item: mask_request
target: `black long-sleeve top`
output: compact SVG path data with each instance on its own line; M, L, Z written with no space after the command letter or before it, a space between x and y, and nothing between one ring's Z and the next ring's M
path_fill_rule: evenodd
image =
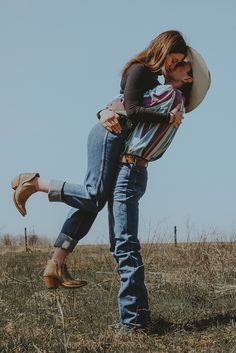
M169 122L169 113L160 113L152 111L142 106L143 102L143 96L144 92L154 88L158 85L157 76L150 71L147 67L140 63L133 63L122 78L121 83L121 88L120 93L124 94L124 104L127 116L132 122L137 123L138 121L149 122L154 122L158 123L163 122Z

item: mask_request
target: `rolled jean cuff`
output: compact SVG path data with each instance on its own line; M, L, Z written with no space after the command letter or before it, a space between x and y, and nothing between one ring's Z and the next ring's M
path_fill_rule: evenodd
M68 252L72 252L76 246L78 242L78 240L74 239L67 235L63 233L60 233L54 244L54 247L56 247L64 249L70 251Z
M65 183L64 181L54 180L50 180L49 185L48 197L49 201L62 201L62 190Z

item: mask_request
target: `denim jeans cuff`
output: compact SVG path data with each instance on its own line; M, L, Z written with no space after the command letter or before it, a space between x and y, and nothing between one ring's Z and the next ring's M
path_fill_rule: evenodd
M78 242L78 240L74 239L67 235L63 233L60 233L54 244L54 247L56 247L64 249L70 251L68 252L72 252L76 246Z
M50 180L49 185L48 197L49 201L55 202L56 201L62 201L62 190L65 182L64 181L54 180Z

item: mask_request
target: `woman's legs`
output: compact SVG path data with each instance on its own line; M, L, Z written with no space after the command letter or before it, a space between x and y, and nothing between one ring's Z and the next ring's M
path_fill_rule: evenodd
M122 123L122 134L116 135L109 133L102 127L100 123L95 126L89 134L88 143L88 166L84 184L83 186L69 183L64 183L62 190L57 193L56 189L51 189L51 197L54 198L55 194L65 202L73 207L70 212L54 245L72 252L78 241L86 235L90 229L98 213L104 206L110 195L116 172L120 155L126 138L130 130L126 127L125 120ZM81 194L87 195L84 199Z
M144 267L140 252L140 244L138 238L138 208L139 200L144 193L146 188L147 177L146 168L137 167L133 165L122 165L119 169L115 182L112 196L109 202L109 225L110 233L111 251L117 262L118 266L118 271L120 278L120 288L118 296L118 301L121 324L129 328L140 329L145 329L148 323L150 314L148 304L147 292L144 281Z
M54 244L55 250L52 259L62 266L65 263L67 256L73 251L79 240L83 238L89 231L96 217L99 210L103 207L109 196L117 167L118 163L118 159L120 155L128 129L124 128L121 135L115 135L108 133L98 124L90 133L88 141L88 168L85 180L85 187L83 186L65 183L63 189L62 200L71 205L71 201L74 196L73 205L79 206L78 202L82 208L86 205L78 196L80 190L83 194L87 194L87 205L90 210L89 202L95 208L96 212L91 212L87 210L72 208L63 226L61 231ZM46 190L48 183L39 181L39 188ZM93 159L96 154L97 158Z
M63 226L61 231L54 245L55 247L60 249L56 251L54 258L59 262L64 261L70 252L72 252L78 241L87 234L95 219L98 212L102 209L108 198L111 190L120 155L126 138L129 132L125 120L121 120L122 130L121 134L117 135L108 133L99 122L91 131L88 138L88 167L84 185L74 184L56 180L47 181L37 177L27 183L37 191L47 192L50 201L61 201L66 203L71 206L77 208L71 211Z

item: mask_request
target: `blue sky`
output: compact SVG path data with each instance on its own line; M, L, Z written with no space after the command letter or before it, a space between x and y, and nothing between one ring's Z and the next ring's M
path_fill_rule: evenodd
M212 86L204 102L193 112L185 115L185 120L172 145L161 160L149 166L149 183L147 191L140 204L140 236L143 241L150 239L155 232L157 238L169 237L175 224L177 226L179 239L185 240L189 232L191 239L207 234L211 237L217 236L228 239L234 235L236 229L235 186L236 175L235 156L235 132L236 124L234 102L235 57L236 7L234 0L207 2L203 0L163 1L90 0L68 1L54 0L0 1L0 41L1 45L0 66L0 114L1 118L0 141L1 145L0 204L0 233L22 234L24 227L55 239L69 210L65 204L49 203L45 194L34 195L28 202L28 215L24 219L16 210L12 201L11 179L20 172L37 171L46 178L55 178L82 183L86 168L86 140L90 129L96 122L96 112L119 92L120 73L123 66L132 56L144 49L153 38L164 30L175 29L182 31L187 42L201 53L208 65L212 76ZM107 213L104 209L84 242L91 243L108 241Z

